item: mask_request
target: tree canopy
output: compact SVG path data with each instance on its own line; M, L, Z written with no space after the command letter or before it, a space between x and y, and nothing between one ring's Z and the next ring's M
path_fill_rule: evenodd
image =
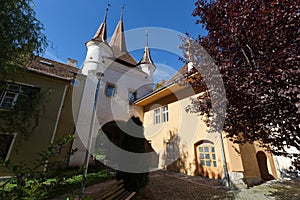
M29 0L1 0L0 7L0 95L4 95L5 89L10 85L4 82L8 80L12 81L18 69L25 69L33 58L33 56L43 52L47 45L46 36L42 33L43 27L40 21L35 18L35 13L33 9L33 1ZM12 133L16 132L21 133L20 135L26 139L30 136L31 133L38 123L39 112L41 107L42 99L49 91L42 91L33 89L35 90L27 91L28 96L24 95L20 95L17 102L13 107L13 109L1 110L0 115L0 133Z
M7 76L13 74L17 67L22 67L26 66L31 59L33 54L38 54L42 52L47 45L46 36L42 33L43 27L42 23L37 19L35 17L35 13L33 9L34 4L32 0L2 0L0 6L0 42L1 46L0 51L0 80L4 80L7 79Z
M228 132L228 136L236 142L259 141L263 144L271 144L273 153L277 155L296 156L300 154L289 155L284 148L292 146L300 150L300 95L299 76L300 72L299 65L300 57L299 53L300 43L299 28L300 22L300 0L293 1L287 0L220 0L214 1L198 0L193 15L199 18L196 23L201 24L208 31L208 35L198 37L194 46L192 51L197 52L197 48L201 45L205 48L216 64L223 80L226 92L227 108L225 117L224 130ZM210 98L209 95L202 95L198 102L193 104L193 110L210 113L212 108L211 101L206 101L202 98ZM204 80L199 76L194 76L198 85L204 85ZM195 55L196 60L202 55Z

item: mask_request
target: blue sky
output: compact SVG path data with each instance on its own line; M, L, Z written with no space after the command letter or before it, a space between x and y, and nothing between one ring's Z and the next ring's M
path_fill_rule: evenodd
M173 50L178 46L180 41L176 34L182 34L189 33L194 37L200 34L205 34L201 26L195 24L196 18L191 16L194 9L195 0L153 0L149 1L141 0L109 0L110 6L107 22L108 38L112 35L120 16L122 8L122 4L125 4L124 19L124 26L126 33L126 37L128 49L138 62L142 56L146 32L149 32L149 45L151 49L152 58L157 66L157 71L155 74L155 80L166 79L178 70L184 64L177 59L182 50ZM44 25L46 35L49 42L49 46L43 56L61 62L66 62L67 58L72 58L78 60L78 67L81 67L84 61L86 53L85 42L92 38L103 20L107 0L50 0L46 1L40 0L34 0L35 6L36 16ZM172 37L168 36L171 33ZM169 40L168 44L165 42Z

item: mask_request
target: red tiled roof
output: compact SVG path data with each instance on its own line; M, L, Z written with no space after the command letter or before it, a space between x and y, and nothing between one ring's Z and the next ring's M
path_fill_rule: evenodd
M131 54L127 52L118 57L118 59L122 60L133 65L136 65L137 63L135 59L130 55Z
M80 69L73 67L69 65L65 64L55 61L45 58L38 56L37 55L34 59L27 67L28 70L46 75L62 79L69 80L73 79L74 75L75 74L81 71L80 70Z

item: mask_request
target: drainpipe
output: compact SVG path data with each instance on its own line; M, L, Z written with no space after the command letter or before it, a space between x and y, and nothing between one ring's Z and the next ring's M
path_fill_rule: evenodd
M64 101L66 94L66 90L67 92L68 85L65 85L65 86L62 98L61 99L60 105L56 119L54 128L51 140L51 144L55 143L54 142L55 137L58 125L58 124L60 117Z
M90 148L91 146L92 135L94 127L95 115L97 104L99 91L101 79L104 75L104 74L100 72L96 73L96 74L98 81L97 80L96 92L95 92L93 108L89 131L88 140L85 156L84 165L85 167L83 171L81 186L81 190L79 198L81 200L83 197L83 193L84 193L86 177L88 169L89 159Z
M223 171L224 169L224 179L225 185L226 187L230 187L230 181L229 174L227 169L226 158L225 154L223 141L222 137L222 133L220 131L219 135L220 145L222 153Z
M66 94L68 86L69 85L65 85L64 92L63 91L63 96L62 96L59 108L56 119L52 135L50 143L52 145L54 142L55 138L58 125L62 109ZM44 167L44 171L47 171L48 164L49 160L46 160L45 163Z

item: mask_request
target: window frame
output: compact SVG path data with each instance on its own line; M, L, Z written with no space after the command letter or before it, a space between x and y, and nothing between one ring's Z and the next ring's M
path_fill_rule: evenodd
M168 122L169 121L168 106L166 105L167 106L163 106L162 109L162 120L160 121L164 122ZM166 107L166 111L165 109Z
M156 108L158 109L154 109L154 124L160 124L161 122L160 118L161 120L161 113L160 108ZM156 112L157 111L159 112Z
M175 143L174 141L170 141L165 144L167 144L166 151L168 160L169 159L174 159L176 155L175 150Z
M164 105L166 106L162 106L158 108L154 109L154 122L155 126L157 124L165 123L169 121L169 112L168 105ZM157 120L158 118L159 116L159 120ZM158 112L158 113L156 112L157 110Z
M116 92L117 88L115 84L110 83L106 83L105 91L105 95L110 98L113 98L116 94ZM114 88L113 94L112 95L108 95L108 88L110 87Z
M129 104L132 104L136 99L137 101L137 91L129 90L128 96L128 100ZM134 96L133 100L131 99L132 95Z
M5 110L13 110L14 108L21 96L25 96L25 98L30 98L30 97L35 90L39 92L40 88L30 85L22 83L16 82L6 81L8 82L4 82L5 86L6 87L1 88L0 92L0 109ZM12 101L10 102L5 102L5 99L12 99ZM10 93L14 95L15 96L9 96L8 93ZM14 89L10 87L12 86L12 87L16 86L18 87ZM5 103L9 105L7 105L5 107ZM29 89L27 92L26 89Z
M8 149L5 156L5 159L3 160L4 162L8 160L10 156L15 142L17 135L17 133L0 133L0 137L2 135L13 135L13 137L11 141Z
M197 148L198 154L199 164L204 167L210 167L217 168L218 166L217 162L217 158L216 154L215 147L214 145L199 145Z

